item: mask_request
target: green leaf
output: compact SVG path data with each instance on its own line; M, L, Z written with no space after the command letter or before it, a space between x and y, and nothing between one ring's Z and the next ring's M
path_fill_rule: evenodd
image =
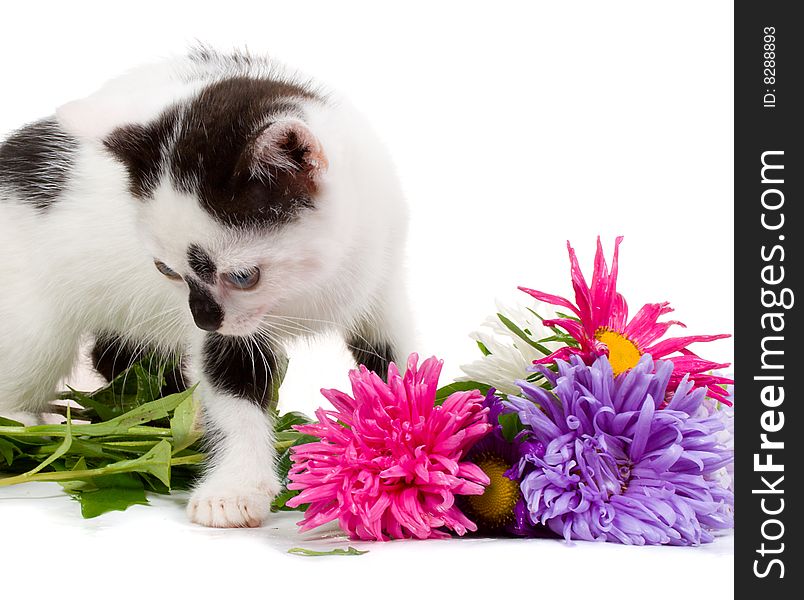
M281 482L286 477L291 465L291 449L296 446L303 444L320 441L317 437L297 432L277 432L277 438L289 437L290 439L283 440L277 439L275 445L278 451L281 451L277 464L277 474ZM295 434L291 438L290 433Z
M464 391L479 390L484 396L490 388L489 385L474 381L459 381L444 386L436 391L436 404L442 404L445 399L453 393Z
M0 456L4 461L7 466L11 466L13 462L14 458L14 451L20 452L19 448L15 444L8 440L0 438Z
M86 394L70 388L70 392L65 397L76 402L85 409L95 412L101 420L109 420L121 414L121 410L114 407L110 407L103 403L96 400L92 394Z
M481 352L484 356L488 356L492 354L488 349L480 340L476 341L477 345Z
M307 556L311 557L316 556L356 556L365 554L369 552L368 550L359 550L351 546L346 549L339 548L328 551L317 551L298 547L290 548L287 552L291 554L302 556Z
M160 397L161 389L164 383L164 379L162 375L163 371L162 369L156 372L152 372L145 369L143 364L135 364L132 368L136 377L137 387L137 400L141 402L150 402Z
M92 436L108 436L128 434L131 428L159 419L169 419L169 413L193 393L194 388L191 389L154 400L138 406L124 414L110 420L86 425L76 425L74 429L76 434ZM40 431L44 434L49 434L48 426L37 426L28 429Z
M297 490L289 490L285 489L274 498L271 509L273 512L282 511L299 511L304 512L309 505L309 504L302 505L296 508L287 507L287 502L294 497L298 495L301 492Z
M64 437L61 443L56 449L51 456L42 462L36 467L25 474L25 476L34 475L64 455L70 448L73 442L72 433L72 426L69 405L67 408L67 417L65 425L65 430Z
M91 488L95 488L91 484L85 481L77 480L70 480L58 482L66 492L71 493L80 491L88 487ZM80 457L71 470L76 471L82 471L87 469L86 462L84 457Z
M118 425L117 429L127 430L128 428L162 418L169 418L169 412L174 410L187 398L191 396L195 387L184 391L169 395L143 404L124 414L108 422ZM96 425L106 425L100 423Z
M272 376L273 385L271 399L269 403L269 408L276 411L278 404L280 387L284 379L288 369L289 361L287 357L280 353L276 361L277 363L273 371Z
M81 512L83 517L87 519L93 518L111 511L122 511L133 505L147 505L148 502L143 489L113 488L104 488L102 489L81 492L78 496L81 506Z
M277 463L277 476L282 485L286 486L288 482L288 474L292 465L291 454L291 448L289 447L280 454Z
M120 473L135 472L152 475L161 481L166 487L170 488L171 458L171 445L167 439L163 439L144 455L135 459L123 460L92 469L64 471L63 469L45 473L29 472L14 477L0 478L0 487L11 485L28 481L55 481L86 480L107 475ZM41 470L42 464L38 465L37 470Z
M526 376L526 381L533 383L537 382L545 378L544 374L540 372L533 372Z
M514 323L504 315L501 313L497 313L499 320L511 331L521 339L545 355L550 355L550 350L532 339L526 334Z
M297 431L293 430L287 430L283 431L279 431L275 433L275 440L276 446L285 448L295 444L297 440L300 436L304 435Z
M558 342L569 346L570 342L577 345L577 340L568 335L564 334L565 335L556 335L543 338L537 341L541 344L542 343Z
M519 433L525 429L521 422L517 413L504 413L499 415L498 420L501 426L501 432L503 436L507 441L512 442Z
M196 421L198 413L198 404L193 395L189 395L186 399L181 402L176 408L170 421L170 425L173 441L173 454L189 447L201 438L202 432L196 425Z
M60 395L60 398L73 400L85 408L80 416L93 422L108 421L145 403L157 399L165 382L164 375L165 371L175 367L175 363L165 363L163 359L150 354L122 372L109 384L91 393L85 393L72 389Z
M81 504L82 516L87 519L96 517L107 512L118 510L124 510L130 506L137 504L148 504L142 480L133 474L118 474L95 478L91 483L91 487L75 491L74 496Z
M579 342L571 335L565 331L555 327L551 327L555 335L543 338L537 341L540 343L556 342L573 347L579 347Z
M115 510L125 510L130 506L137 504L148 504L148 500L145 496L145 490L142 489L136 490L125 488L105 488L98 490L93 490L86 492L81 492L78 496L78 500L81 504L81 516L87 519L92 519L105 513Z
M290 445L282 451L277 462L277 474L279 479L282 483L283 489L276 497L272 503L272 511L305 511L308 505L306 504L296 508L287 507L286 505L289 500L299 494L299 490L287 490L288 478L288 473L292 465L291 455L292 456L291 448L303 444L320 441L317 437L292 431L277 432L277 437L284 436L291 433L295 434L295 438L289 441ZM280 444L285 442L278 442L276 447L281 448Z
M292 411L279 416L275 421L275 431L280 432L290 430L295 425L299 425L311 423L313 420L302 413Z
M145 504L148 490L168 494L173 489L187 489L198 475L200 467L206 457L197 444L200 434L194 425L197 408L191 390L161 398L163 367L153 360L145 358L103 388L91 393L70 390L57 397L79 403L84 408L72 410L72 416L91 423L75 425L70 417L66 423L27 427L15 421L0 418L0 468L10 472L10 477L0 478L0 487L28 481L56 481L82 505L82 513L87 519L112 510L122 510L133 504ZM276 416L276 447L280 457L280 469L285 485L290 464L290 447L318 440L295 430L292 426L313 422L305 414L293 412ZM276 510L290 510L285 503L299 493L285 488L272 506ZM69 416L70 407L59 406L53 408Z
M170 484L171 455L172 451L171 444L166 440L162 440L142 457L132 460L113 463L106 468L111 472L127 472L136 471L151 474L169 488Z

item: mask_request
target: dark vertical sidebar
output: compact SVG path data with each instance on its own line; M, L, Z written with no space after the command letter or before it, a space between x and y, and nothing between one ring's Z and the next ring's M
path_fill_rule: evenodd
M804 267L801 245L804 234L804 214L794 208L802 203L802 181L804 177L801 148L804 143L800 114L804 109L802 90L804 23L793 15L798 3L757 1L735 4L735 280L736 316L735 323L736 507L735 588L738 596L774 598L801 598L804 568L797 559L804 549L801 490L804 473L804 386L797 376L804 373L801 348L804 344L799 303L804 303L800 284Z

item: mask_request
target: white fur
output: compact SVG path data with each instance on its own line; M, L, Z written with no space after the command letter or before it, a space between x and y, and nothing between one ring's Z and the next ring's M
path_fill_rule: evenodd
M275 455L273 445L273 426L267 414L254 404L222 394L216 394L215 398L205 402L207 429L212 433L210 443L214 446L213 460L188 504L187 512L192 521L202 524L221 527L238 526L259 526L270 513L270 501L280 490L280 483L275 472ZM201 385L202 395L210 388Z
M44 411L57 383L72 370L82 336L106 330L127 335L132 341L188 356L217 452L187 510L193 521L212 526L257 526L267 516L271 497L277 493L271 423L254 404L214 391L203 378L197 358L203 333L195 327L188 305L186 283L167 279L153 267L154 257L181 273L187 271L187 245L201 242L222 270L261 265L263 276L256 291L235 292L218 285L213 293L227 311L221 333L243 335L259 332L279 343L292 337L332 329L344 332L367 319L374 325L362 334L377 341L392 341L402 357L412 348L402 260L407 218L403 198L386 152L365 121L344 101L330 97L325 104L309 101L304 107L305 121L325 152L328 168L321 176L317 208L298 221L271 233L242 233L220 226L198 204L163 180L151 201L144 203L129 195L126 170L103 148L100 138L122 124L147 122L172 103L190 98L206 85L228 75L276 73L277 68L272 62L218 57L203 63L182 58L138 69L108 84L93 96L63 106L56 115L64 128L80 138L80 150L67 189L53 206L41 214L0 187L0 413Z

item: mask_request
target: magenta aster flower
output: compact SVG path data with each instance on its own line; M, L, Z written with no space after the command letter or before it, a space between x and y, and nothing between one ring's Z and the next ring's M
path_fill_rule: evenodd
M565 317L543 321L546 326L558 326L566 330L578 343L579 347L564 347L544 358L533 362L537 364L548 364L575 354L580 355L590 365L598 356L607 355L615 376L633 368L644 354L650 354L655 360L668 359L674 366L667 392L672 393L684 377L688 377L695 388L706 387L711 397L728 404L724 384L732 384L734 380L709 374L712 370L726 368L730 363L717 363L703 359L687 349L694 342L707 342L730 337L728 334L686 336L659 340L673 324L685 327L683 323L673 320L660 322L658 318L673 311L667 302L645 304L629 322L628 307L623 296L617 292L618 252L622 237L616 237L614 255L610 273L604 257L599 236L591 287L586 283L573 248L567 243L571 266L571 275L575 296L575 304L565 298L523 287L518 288L537 299L568 309L578 318Z
M518 382L526 398L510 396L504 404L517 414L531 441L544 444L543 452L524 452L518 463L520 486L532 524L544 524L566 539L592 540L636 544L695 545L713 540L712 531L733 527L733 494L711 476L733 461L733 452L724 445L719 434L724 430L723 420L700 409L706 393L704 388L695 389L685 376L666 408L660 409L673 368L669 361L653 361L649 355L643 355L636 366L616 378L605 355L588 367L579 356L570 356L570 363L557 359L558 374L544 366L537 367L553 385L552 392L524 381Z
M462 535L477 528L454 503L456 495L481 495L490 479L474 464L463 460L467 451L490 430L482 394L476 390L452 393L440 406L435 406L437 383L443 363L432 356L417 367L418 355L410 354L405 375L401 375L393 363L389 366L387 383L363 366L350 372L353 396L334 390L322 390L323 395L333 404L334 410L319 409L316 413L319 422L295 427L300 431L318 437L320 441L293 447L289 489L302 491L287 504L292 507L310 503L300 529L308 530L337 519L341 528L353 538L367 540L449 537L448 530Z

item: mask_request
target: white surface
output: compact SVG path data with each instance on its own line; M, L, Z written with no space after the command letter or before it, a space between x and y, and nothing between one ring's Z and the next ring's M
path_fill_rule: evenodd
M92 520L82 520L78 503L67 498L57 484L25 484L12 489L0 489L0 527L3 551L0 555L4 586L24 581L31 590L44 589L34 583L49 579L47 588L62 598L163 598L167 597L234 598L242 596L265 598L410 598L414 600L477 598L644 598L654 600L683 597L693 599L733 598L733 536L724 537L709 545L693 548L653 547L640 548L590 542L569 545L557 540L518 540L463 539L444 541L351 542L335 530L299 535L294 525L300 513L277 514L262 529L208 530L184 520L183 497L152 497L152 506L135 506L122 513L109 513ZM351 546L370 552L359 556L302 557L286 554L290 547L326 550ZM48 573L71 572L62 579Z
M634 313L643 302L670 300L690 333L733 332L733 110L732 3L530 2L349 3L303 2L144 2L18 3L4 7L0 28L0 63L4 69L0 134L52 112L57 105L88 93L119 71L203 39L221 48L247 45L255 52L266 51L342 90L364 109L389 144L411 203L410 290L418 322L421 353L446 357L445 380L459 374L458 365L473 359L476 348L466 336L494 307L494 298L513 299L520 284L566 295L571 293L564 241L571 238L589 275L598 232L610 257L614 236L623 234L620 287ZM697 549L643 548L536 541L467 541L374 545L367 556L317 559L286 556L283 550L297 543L287 521L255 531L204 531L185 522L179 498L88 521L81 520L77 505L55 489L29 486L0 491L0 564L5 594L16 581L53 590L60 579L88 598L195 592L203 598L246 592L269 598L296 585L298 596L375 597L403 592L422 597L445 594L543 597L560 592L606 599L623 596L717 598L732 596L731 538ZM336 341L301 348L292 355L290 374L282 392L282 408L311 412L322 400L318 387L345 387L349 358ZM706 357L727 362L734 353L730 339L696 348ZM142 565L142 580L123 573L134 560Z

